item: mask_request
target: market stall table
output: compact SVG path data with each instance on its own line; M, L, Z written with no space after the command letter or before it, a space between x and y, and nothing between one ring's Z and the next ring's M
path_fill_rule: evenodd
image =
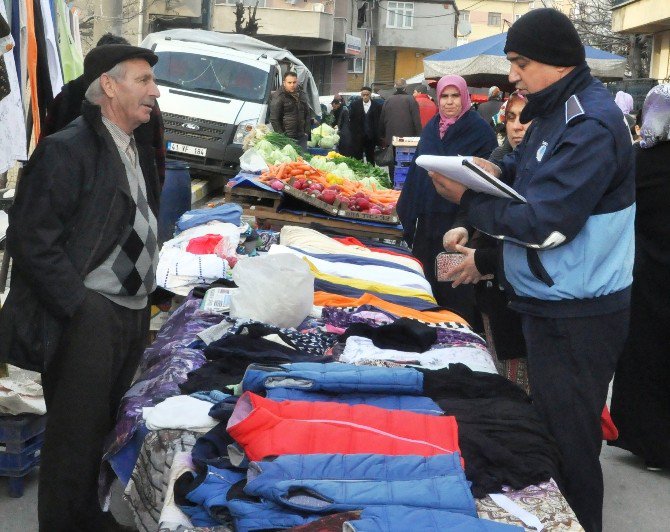
M238 453L227 446L230 440L250 457L262 458L265 454L314 456L313 452L339 457L368 453L376 459L412 454L464 457L458 464L471 505L472 516L534 529L541 525L547 530L582 530L551 477L558 466L554 444L525 393L499 375L484 341L457 314L438 309L418 263L402 248L380 243L367 244L352 238L331 238L310 229L285 226L279 235L280 243L267 243L268 256L243 260L246 269L255 259L265 263L273 256L304 259L315 279L313 304L322 307L293 328L277 328L257 320L237 319L207 310L193 293L175 310L141 359L137 380L123 398L115 431L109 438L101 480L102 497L115 477L127 486L125 491L139 530L229 530L240 516L224 518L226 504L214 514L194 500L183 498L200 484L183 491L194 465L229 468ZM316 417L288 417L323 436L310 453L289 429L286 438L256 437L245 439L239 428L245 416L257 409L305 408L311 394ZM327 380L318 383L319 394L291 388L303 371L311 371ZM256 373L278 370L284 384L272 384L272 391ZM332 437L337 424L328 412L357 416L355 422L341 425ZM266 294L276 281L267 275L251 284ZM344 432L364 430L367 425L382 436L357 438ZM399 440L412 447L409 452L391 452ZM406 421L376 429L377 423L408 417ZM327 382L333 382L340 392L328 398ZM188 408L180 413L171 404L188 403ZM370 390L384 390L384 398L370 396ZM281 447L260 449L270 441ZM424 499L412 501L415 506L424 507ZM413 426L411 439L402 432ZM346 442L358 442L356 451ZM190 526L188 516L199 519ZM330 452L321 449L336 443ZM374 388L360 388L365 381Z

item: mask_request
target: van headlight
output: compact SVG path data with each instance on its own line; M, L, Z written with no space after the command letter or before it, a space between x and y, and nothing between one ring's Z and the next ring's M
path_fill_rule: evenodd
M256 124L256 119L251 119L240 122L237 127L233 140L233 144L243 144L245 136L250 133L254 128Z

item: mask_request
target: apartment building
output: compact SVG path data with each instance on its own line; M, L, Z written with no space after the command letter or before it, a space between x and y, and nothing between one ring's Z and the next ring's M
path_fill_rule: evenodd
M614 32L638 34L653 34L653 41L649 77L667 83L670 78L670 2L666 0L614 0L612 15L612 28Z
M459 9L459 24L457 40L458 45L464 44L507 31L512 24L527 12L535 8L551 7L559 10L569 16L575 0L486 0L482 1L474 0L459 0L457 4Z
M347 85L349 90L357 90L364 84L371 84L375 90L392 88L394 80L401 77L408 78L423 72L423 58L436 52L453 47L456 43L454 28L455 18L454 0L394 1L373 1L358 2L359 21L366 36L362 57L349 62L349 73Z

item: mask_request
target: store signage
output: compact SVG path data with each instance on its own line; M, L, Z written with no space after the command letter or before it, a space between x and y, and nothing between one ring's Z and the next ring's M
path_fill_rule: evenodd
M362 39L346 33L345 38L345 54L350 55L360 55L362 50Z

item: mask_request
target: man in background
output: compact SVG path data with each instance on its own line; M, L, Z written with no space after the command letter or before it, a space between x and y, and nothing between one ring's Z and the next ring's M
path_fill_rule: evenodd
M420 119L422 128L433 118L438 111L437 106L427 93L427 87L424 85L420 85L414 89L413 96L419 107Z
M488 92L488 101L481 103L477 109L479 114L487 123L493 127L493 116L499 112L502 104L502 91L496 86L491 86Z
M351 139L352 156L358 159L363 160L364 155L366 160L370 164L374 164L374 152L379 143L378 133L382 108L382 104L378 101L372 98L372 89L367 86L361 87L361 99L357 98L350 106L349 120Z
M282 86L272 98L270 106L270 121L274 131L284 134L296 141L306 152L308 136L310 132L310 108L305 93L299 88L297 73L289 71L284 74Z
M414 98L406 92L406 83L405 79L401 78L394 83L395 92L386 101L383 106L380 119L380 136L384 146L390 146L394 136L403 137L417 137L420 135L422 128L418 104Z

